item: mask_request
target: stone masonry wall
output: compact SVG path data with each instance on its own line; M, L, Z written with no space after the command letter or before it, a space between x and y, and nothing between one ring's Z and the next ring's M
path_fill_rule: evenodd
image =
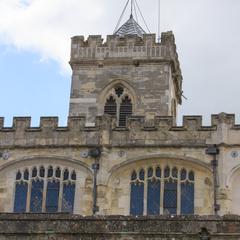
M131 240L135 239L164 240L198 240L202 239L207 240L236 240L240 239L240 217L232 215L221 217L208 216L204 217L195 216L189 217L185 216L139 217L140 218L118 216L106 217L84 217L76 215L71 215L57 214L53 215L45 214L27 214L23 215L5 214L0 214L0 239L3 240L36 240L81 240Z
M172 117L158 117L150 121L141 117L130 117L126 128L117 128L114 120L107 116L97 117L95 127L86 127L86 117L69 117L68 126L59 128L57 118L41 118L40 127L31 127L30 118L15 118L12 127L8 128L4 127L3 118L0 118L0 153L8 153L9 157L5 159L0 157L0 211L9 212L13 211L14 181L17 169L34 166L42 164L46 167L50 165L76 169L78 178L77 183L77 199L74 213L85 215L91 215L92 211L91 207L92 195L93 172L91 167L95 159L90 157L85 158L80 154L96 147L101 147L102 153L100 160L100 169L98 173L98 205L100 210L97 214L108 215L116 214L129 215L129 182L131 171L142 167L146 169L150 166L158 164L176 166L180 169L184 167L194 171L196 175L195 213L201 215L212 214L213 195L213 185L211 167L212 156L206 155L205 151L208 145L217 144L220 150L218 173L219 184L218 193L218 200L221 205L220 214L235 213L240 213L238 187L240 172L240 159L239 154L240 144L239 125L235 124L234 115L222 113L218 115L212 115L212 126L202 126L201 116L186 116L183 120L183 126L174 126Z

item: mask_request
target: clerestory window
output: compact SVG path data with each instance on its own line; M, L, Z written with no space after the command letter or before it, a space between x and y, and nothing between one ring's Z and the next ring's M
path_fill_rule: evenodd
M186 169L182 169L179 171L177 167L170 168L169 166L165 166L163 169L159 166L155 167L156 168L151 167L147 169L142 169L139 171L133 171L131 177L130 186L131 190L130 197L130 215L141 215L145 214L149 215L170 214L181 214L185 215L190 214L194 214L194 181L195 177L193 171L187 171ZM146 206L144 203L144 199L146 199Z
M46 212L50 213L61 212L67 212L72 213L74 206L75 191L76 185L76 172L74 171L71 172L67 169L61 169L60 167L54 168L50 165L46 170L43 166L39 168L33 166L32 170L26 169L23 171L19 170L16 175L15 187L14 208L14 212L18 213L31 212L35 213Z
M121 127L125 127L126 125L127 117L132 115L132 101L128 94L126 89L121 86L118 86L113 89L112 90L109 97L107 99L104 108L104 114L108 114L117 118L118 126Z

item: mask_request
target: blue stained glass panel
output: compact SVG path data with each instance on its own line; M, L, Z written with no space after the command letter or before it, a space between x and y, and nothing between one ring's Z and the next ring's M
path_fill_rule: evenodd
M164 198L163 202L164 212L170 214L176 214L177 212L177 182L173 181L167 182L169 181L165 181L164 188Z
M147 214L150 215L159 215L160 213L160 180L153 181L149 180L148 179L148 184L147 201Z
M139 184L133 183L131 183L131 191L130 208L130 215L135 215L133 216L139 215L143 215L144 199L144 184L142 183L137 183Z
M30 208L30 212L42 212L42 206L43 192L43 188L44 184L43 180L38 180L34 181L33 179L32 184L31 191Z
M15 193L14 210L15 213L22 213L26 212L26 204L27 200L28 184L26 183L16 183Z
M75 190L75 184L64 184L63 186L63 190L62 207L62 212L66 212L73 213L74 204Z
M186 214L184 215L190 214L194 214L194 184L192 183L182 183L181 186L181 214Z
M60 185L59 181L55 181L51 182L49 181L47 185L46 203L46 212L51 213L57 212L58 210L59 191Z

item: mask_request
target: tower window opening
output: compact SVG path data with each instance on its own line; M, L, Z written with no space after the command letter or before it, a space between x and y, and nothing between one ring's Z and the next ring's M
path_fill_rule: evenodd
M110 98L109 96L107 99L104 108L104 114L108 114L112 116L116 117L117 121L119 127L125 127L127 122L127 117L132 115L133 108L132 103L132 101L128 94L126 89L125 89L121 86L116 86L111 92Z

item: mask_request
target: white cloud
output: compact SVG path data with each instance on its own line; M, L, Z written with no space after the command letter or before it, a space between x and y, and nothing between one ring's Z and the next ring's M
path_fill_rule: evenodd
M64 69L69 68L67 64L70 50L70 40L71 36L82 33L83 34L87 32L87 23L96 22L99 17L103 14L103 10L100 1L94 0L89 1L69 0L67 1L61 0L0 0L0 41L14 46L20 49L32 51L40 54L43 60L49 58L57 61Z

